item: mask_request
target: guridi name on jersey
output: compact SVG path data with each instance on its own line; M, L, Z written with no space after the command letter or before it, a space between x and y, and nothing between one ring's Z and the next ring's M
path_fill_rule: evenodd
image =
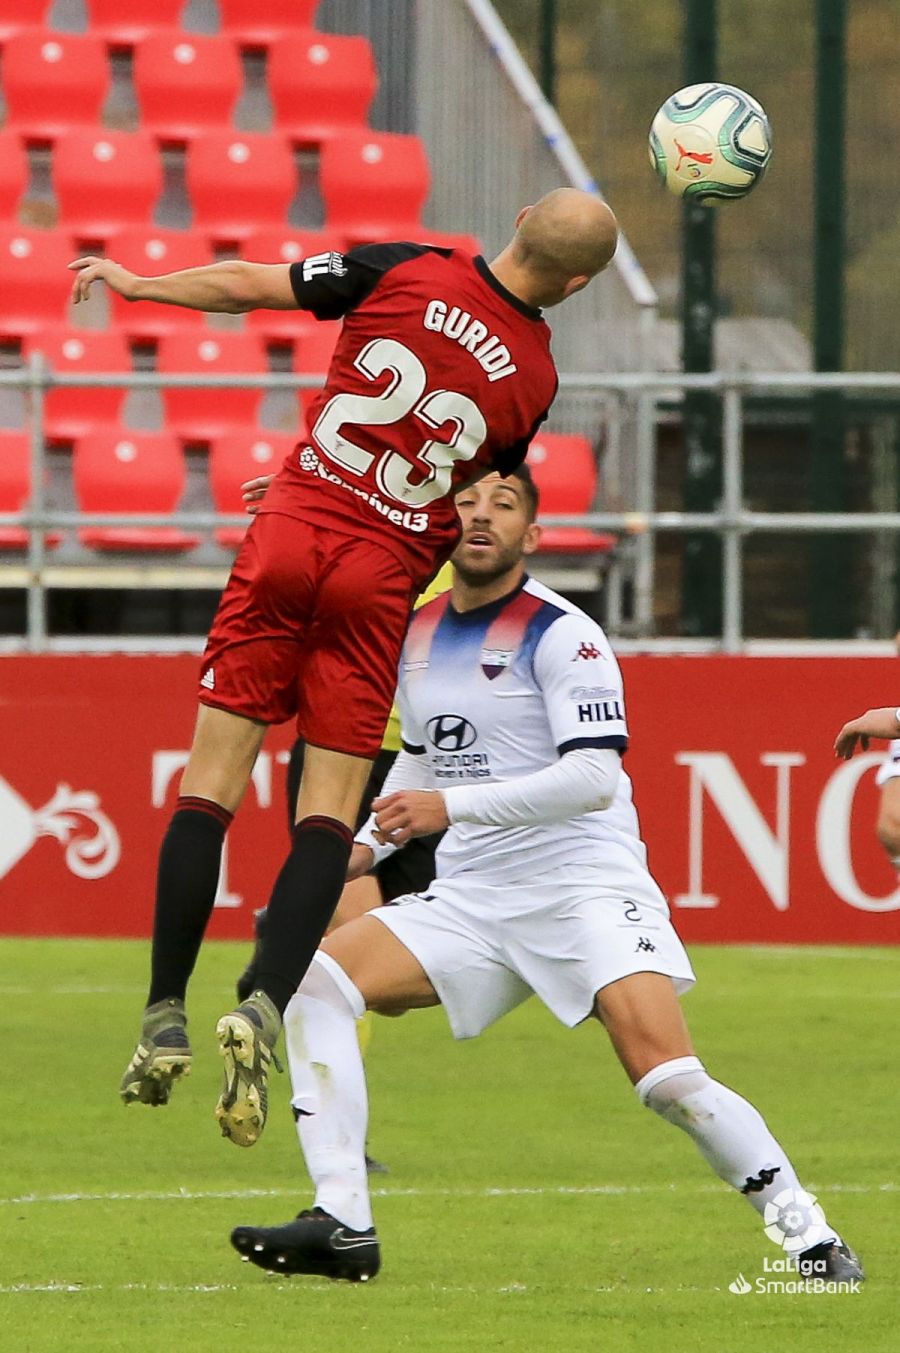
M495 335L491 333L486 325L458 306L448 307L446 302L434 298L427 305L423 320L424 327L456 341L475 358L488 375L488 381L494 382L513 374L517 369L507 346Z

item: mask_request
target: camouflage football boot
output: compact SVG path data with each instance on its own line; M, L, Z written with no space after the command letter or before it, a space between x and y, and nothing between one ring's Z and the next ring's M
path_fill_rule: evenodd
M138 1102L154 1106L167 1105L175 1082L180 1078L190 1073L192 1056L186 1030L186 1014L183 1000L171 998L147 1007L144 1013L141 1034L136 1050L120 1082L119 1093L125 1104Z
M224 1066L224 1085L215 1112L223 1134L237 1145L248 1147L256 1143L264 1128L267 1114L267 1084L269 1068L282 1023L279 1012L266 994L258 989L236 1008L218 1021L216 1031Z

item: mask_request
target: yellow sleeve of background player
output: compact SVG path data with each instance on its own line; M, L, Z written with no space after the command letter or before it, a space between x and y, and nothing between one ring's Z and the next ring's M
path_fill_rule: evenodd
M448 560L442 567L416 601L415 608L430 602L450 589L452 582L452 566ZM382 743L382 750L398 752L401 748L401 734L399 718L395 704L392 709L387 723Z

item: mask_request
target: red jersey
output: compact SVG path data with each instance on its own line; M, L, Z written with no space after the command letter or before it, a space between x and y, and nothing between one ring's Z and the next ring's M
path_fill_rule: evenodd
M345 320L325 385L309 413L309 435L289 455L259 508L379 541L401 559L415 581L424 582L453 550L460 532L453 496L462 486L492 469L508 475L520 464L556 393L557 377L550 351L550 332L540 312L513 295L494 277L483 259L426 245L395 243L315 256L291 265L291 281L299 305L321 319Z

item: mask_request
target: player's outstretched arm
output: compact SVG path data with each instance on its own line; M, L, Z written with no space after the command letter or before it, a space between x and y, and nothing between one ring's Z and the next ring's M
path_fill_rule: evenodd
M845 759L851 759L858 742L862 750L867 750L870 738L890 740L900 737L900 710L896 707L884 707L869 710L857 718L846 723L838 734L835 743L835 756Z
M297 308L297 301L290 279L290 269L288 264L260 264L231 260L153 277L139 277L111 259L86 255L70 263L69 268L76 273L72 295L74 304L86 300L94 282L101 281L129 301L149 300L208 312L241 313L258 308L281 309Z

